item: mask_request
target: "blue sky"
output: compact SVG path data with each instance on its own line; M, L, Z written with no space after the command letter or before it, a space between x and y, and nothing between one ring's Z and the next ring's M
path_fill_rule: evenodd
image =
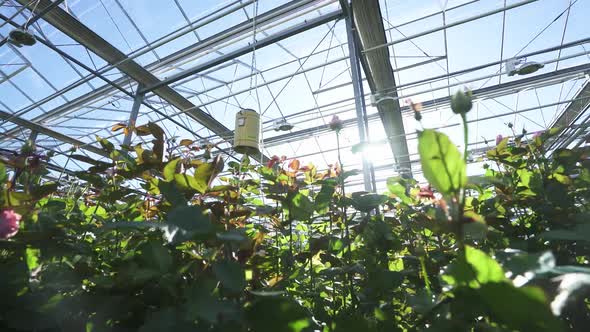
M197 77L176 88L197 105L207 104L202 108L232 129L235 112L242 106L264 110L263 119L267 121L324 105L338 103L291 119L296 124L295 131L325 124L335 112L343 118L355 117L351 101L336 103L353 97L350 85L317 94L311 92L351 82L347 62L340 59L347 56L346 37L343 21L324 25L255 52L255 65L261 71L287 62L291 63L250 78L252 71L248 66L253 63L251 53L240 57L241 64L231 63L205 77ZM452 28L447 29L447 56L449 73L498 60L502 51L503 59L520 54L558 45L590 36L587 24L590 0L574 0L569 12L555 18L570 6L570 0L540 0L508 11L505 17L503 52L501 47L504 14L500 13ZM129 53L187 24L186 20L174 0L118 0L128 16L114 0L96 1L66 1L70 12L108 41L124 52ZM35 69L27 68L0 85L0 107L9 112L18 111L81 78L74 69L87 76L83 69L70 66L51 50L41 45L28 48L12 49L6 45L0 49L0 69L8 75L22 67L21 63L29 61ZM380 0L389 42L442 26L444 18L440 15L398 27L406 22L446 9L445 20L447 24L500 8L504 5L504 0L481 0L454 10L449 9L470 1L446 1L434 0L408 1ZM469 115L472 120L569 99L583 83L584 78L484 100ZM125 120L132 103L118 93L88 105L103 108L98 110L87 108L46 123L50 127L73 136L93 131L88 128L107 128L114 123ZM510 135L505 123L513 122L517 130L537 131L547 126L559 111L558 107L545 107L540 110L483 121L472 127L470 142L475 143L484 139L493 140L497 134ZM253 4L232 14L196 29L198 35L190 33L136 59L143 66L154 63L160 58L244 21L256 11ZM445 54L444 32L440 31L389 47L394 68L407 66ZM268 147L267 154L304 155L303 162L313 162L321 166L335 161L333 136L317 134L298 142ZM40 28L46 38L87 65L99 68L107 63L41 21ZM447 71L447 61L444 60L395 73L400 85L443 74ZM338 2L318 1L319 8L257 33L257 39L337 9ZM95 79L22 116L31 119L66 102L103 85L102 81ZM229 2L177 0L190 21L222 9ZM402 95L415 94L412 99L418 102L448 96L447 88L425 92L446 85L447 79L434 83L401 90ZM195 55L174 68L161 68L154 73L161 78L194 66L221 55L210 51ZM429 127L451 125L460 121L443 106L426 114L423 123ZM450 79L452 93L463 86L462 82L496 73L501 67L495 66ZM391 163L392 155L388 148L376 149L375 165ZM226 53L248 44L252 40L250 36L219 48L220 52ZM559 62L559 69L587 63L590 57L582 56ZM259 14L285 3L287 1L259 0L258 7ZM500 77L464 84L472 89L499 84ZM377 120L370 125L371 139L376 140L384 138L384 130ZM356 128L344 130L344 143L351 145L358 142ZM247 90L256 85L282 77L286 79L239 94L233 98L224 98L232 92ZM578 46L562 50L561 57L590 50L588 42L584 47ZM171 135L188 136L187 131L163 121ZM528 58L540 62L557 59L557 51ZM208 135L198 124L182 115L180 119L200 134ZM157 116L142 107L140 121L157 120ZM460 131L454 126L446 131L456 143L461 142ZM409 116L405 122L407 133L413 133L417 126ZM344 163L355 164L359 158L347 151ZM533 75L546 73L556 69L553 62ZM0 10L4 15L11 16L15 8L3 6ZM502 75L501 83L525 78ZM117 70L106 73L111 80L121 77ZM319 68L292 76L298 69L306 69L314 66ZM11 28L6 25L0 28L0 33L5 37ZM408 144L414 152L416 142L410 134ZM177 110L164 106L163 111L173 115ZM263 133L265 139L277 134L271 130ZM162 107L157 98L150 98L154 106ZM314 50L320 54L294 61L298 58L309 56ZM505 1L509 7L522 1ZM27 17L18 16L15 21L22 23ZM110 131L104 130L100 134L107 137ZM368 107L369 114L376 112L375 108ZM192 96L205 90L207 95ZM139 34L129 18L144 35ZM334 61L323 68L318 65ZM19 89L26 92L31 100L22 94ZM12 128L5 124L3 131Z

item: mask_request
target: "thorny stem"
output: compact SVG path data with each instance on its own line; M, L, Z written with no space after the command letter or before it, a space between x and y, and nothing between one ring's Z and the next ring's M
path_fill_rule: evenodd
M465 196L466 192L464 187L459 194L458 200L459 207L458 216L459 220L457 221L459 226L458 229L458 241L459 247L461 254L465 254L465 244L463 238L464 234L463 233L463 219L465 200ZM465 165L467 165L468 141L468 125L467 120L466 113L462 113L461 118L463 123L464 145L464 152L463 156Z
M277 248L277 253L280 251L279 231L278 227L275 231L275 241ZM276 273L277 279L280 274L280 263L279 259L280 255L278 254L277 254L276 261ZM282 213L281 213L281 226L283 223L284 214ZM278 200L276 203L276 207L278 210Z
M346 261L348 267L350 268L352 263L351 254L352 254L350 237L348 221L347 213L345 204L342 204L342 210L343 222L345 230L345 240L347 244ZM339 174L341 190L342 198L346 197L345 196L344 171L343 164L341 159L340 146L340 140L339 131L336 132L337 145L338 161L340 165L340 174ZM351 300L354 304L355 300L354 289L352 274L347 273L349 284L349 293L351 297Z
M464 142L464 152L463 157L464 155L464 160L467 161L468 145L468 125L466 115L465 113L462 113L461 116L463 124Z

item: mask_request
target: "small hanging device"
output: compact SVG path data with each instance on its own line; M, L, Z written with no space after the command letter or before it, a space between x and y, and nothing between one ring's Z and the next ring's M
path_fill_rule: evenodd
M260 153L259 147L260 127L260 115L255 111L251 109L241 109L236 115L233 148L237 153L252 155Z
M525 75L533 73L544 67L544 64L532 61L528 62L527 63L526 58L515 58L506 60L506 68L508 76L521 75Z
M34 35L28 28L34 13L37 7L41 0L38 0L35 4L33 8L29 17L24 25L20 28L16 28L9 32L9 37L8 35L7 41L13 45L20 48L24 45L27 46L32 46L37 43Z
M35 36L27 29L22 29L18 28L11 31L10 30L8 41L15 46L19 47L19 48L23 46L23 45L27 46L31 46L35 44L36 42Z
M277 131L288 131L294 128L294 125L288 122L285 118L281 118L274 121L273 126L274 130Z

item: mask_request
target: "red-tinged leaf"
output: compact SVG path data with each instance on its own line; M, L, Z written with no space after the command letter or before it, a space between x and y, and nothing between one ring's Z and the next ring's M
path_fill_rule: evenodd
M295 171L299 170L300 167L300 163L298 159L293 159L289 164L289 168Z

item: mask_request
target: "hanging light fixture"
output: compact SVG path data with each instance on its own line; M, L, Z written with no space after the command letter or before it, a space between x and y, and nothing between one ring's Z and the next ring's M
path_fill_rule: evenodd
M533 61L527 62L525 58L513 58L506 61L506 68L509 76L520 75L525 75L533 73L544 67L544 64Z
M33 46L36 42L35 36L27 29L18 28L10 31L8 41L15 46L19 47L20 49L23 45L28 46Z
M251 109L241 109L236 115L233 149L237 152L243 154L253 155L259 153L260 118L260 115L255 111Z
M294 125L293 125L286 120L285 118L281 118L274 121L273 126L274 130L277 131L288 131L294 128Z

